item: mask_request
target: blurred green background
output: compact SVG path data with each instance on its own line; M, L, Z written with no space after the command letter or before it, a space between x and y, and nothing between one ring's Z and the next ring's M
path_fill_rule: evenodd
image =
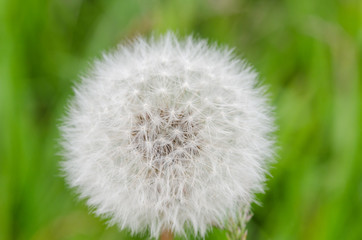
M85 71L93 58L134 36L176 30L182 36L193 33L200 37L235 47L237 54L249 60L270 87L271 99L276 108L278 131L278 161L273 167L266 194L258 197L263 206L253 205L254 216L248 226L250 240L273 239L281 240L300 239L316 240L331 239L362 239L362 83L361 79L362 59L362 0L239 0L207 0L203 1L183 0L166 1L140 0L121 1L117 0L0 0L0 240L36 240L105 239L134 239L125 231L119 233L116 227L107 228L105 222L89 214L84 202L78 202L73 191L67 189L59 171L59 147L57 143L59 118L64 114L67 99L71 94L71 86L79 80L78 75ZM225 239L225 232L215 229L205 239Z

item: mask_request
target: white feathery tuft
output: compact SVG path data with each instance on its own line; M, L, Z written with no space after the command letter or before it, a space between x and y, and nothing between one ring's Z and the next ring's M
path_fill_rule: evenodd
M165 230L184 236L188 229L203 237L211 226L224 226L226 218L235 217L238 210L254 201L254 194L262 191L268 166L273 157L273 139L271 134L274 130L273 120L264 89L259 87L257 74L243 61L235 58L231 50L209 45L206 41L188 37L179 41L171 32L160 37L148 39L140 38L128 45L122 45L113 52L105 54L102 59L95 62L91 71L74 90L76 96L71 100L68 113L61 127L65 160L62 165L68 183L77 189L82 199L87 199L87 204L94 209L95 214L109 219L110 224L129 229L134 233L148 231L152 237L157 237Z

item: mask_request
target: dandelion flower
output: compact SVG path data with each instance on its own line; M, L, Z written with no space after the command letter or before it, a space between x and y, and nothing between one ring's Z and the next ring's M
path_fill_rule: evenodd
M188 37L180 40L170 32L158 38L139 38L127 45L122 45L95 62L91 70L74 89L75 95L70 102L69 109L61 128L63 140L64 156L62 167L69 185L77 189L81 199L85 199L96 215L107 218L111 224L135 233L148 231L151 237L158 237L163 231L185 236L188 231L203 237L211 226L224 226L226 218L236 217L235 212L242 206L246 206L253 202L255 193L262 192L268 164L273 155L271 134L273 130L273 120L264 89L258 85L258 76L244 61L237 59L229 49L211 45L207 41Z

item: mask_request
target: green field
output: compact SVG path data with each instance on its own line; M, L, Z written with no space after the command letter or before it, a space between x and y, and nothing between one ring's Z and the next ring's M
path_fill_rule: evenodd
M67 100L72 93L72 86L79 81L79 74L85 71L93 58L134 36L156 34L171 30L177 31L180 36L191 34L234 47L237 54L250 62L269 86L278 126L278 161L272 168L265 195L258 196L261 206L253 205L254 216L248 226L250 240L274 239L279 240L362 240L362 13L362 0L250 0L246 1L226 0L207 0L203 1L187 0L162 1L146 0L94 0L90 1L74 0L0 0L0 240L138 239L143 237L132 237L125 231L121 232L115 227L107 228L105 222L89 214L84 202L77 201L75 192L67 188L59 170L59 119L64 113ZM226 239L225 233L215 228L205 239Z

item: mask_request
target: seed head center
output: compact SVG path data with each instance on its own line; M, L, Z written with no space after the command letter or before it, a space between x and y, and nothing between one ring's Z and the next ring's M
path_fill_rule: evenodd
M200 151L200 147L198 135L200 124L192 117L192 113L183 111L177 111L174 109L159 109L155 111L136 115L135 119L135 123L132 127L131 134L132 146L142 155L144 160L151 163L153 167L158 168L167 164L178 163L188 161L199 155Z

